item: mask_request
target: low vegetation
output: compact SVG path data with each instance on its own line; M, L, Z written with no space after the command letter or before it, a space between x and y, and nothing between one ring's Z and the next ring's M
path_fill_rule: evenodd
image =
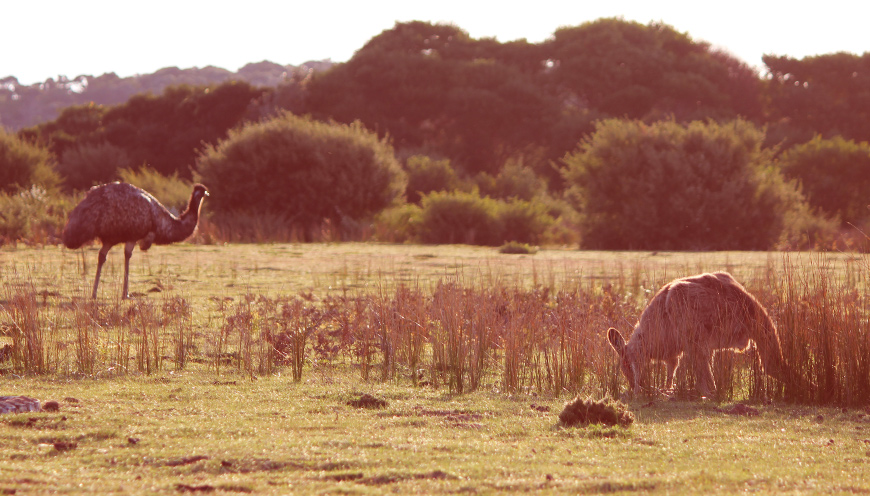
M867 461L868 396L866 260L863 256L744 253L615 253L544 250L522 257L498 254L496 249L355 244L195 246L183 244L134 256L133 301L117 300L123 257L109 257L100 299L89 300L92 255L51 248L0 251L3 288L1 299L4 342L12 343L12 359L0 365L7 376L4 395L21 394L59 402L61 411L0 416L0 445L4 450L0 489L105 493L206 491L283 493L350 492L562 491L731 492L751 489L762 492L862 491L870 489L859 475ZM779 326L786 353L801 361L820 388L798 403L783 402L779 385L757 371L753 356L716 355L716 381L724 395L722 404L670 401L660 397L624 398L633 421L627 428L591 422L585 427L564 427L558 415L567 402L613 405L599 399L620 397L625 385L602 332L610 325L629 328L654 290L675 276L715 269L729 270L767 306ZM379 408L356 408L354 401L371 396Z

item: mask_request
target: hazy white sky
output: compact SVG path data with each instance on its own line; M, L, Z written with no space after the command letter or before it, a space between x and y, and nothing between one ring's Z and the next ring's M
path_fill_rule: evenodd
M145 0L139 3L115 0L0 0L0 38L3 48L0 58L0 77L16 76L22 84L32 84L55 76L99 75L112 71L123 77L153 72L164 67L201 67L213 65L234 71L250 62L268 61L297 65L310 60L346 61L370 39L399 21L417 20L452 23L476 38L493 37L503 42L523 38L536 43L548 38L559 26L573 26L602 17L619 17L640 22L661 21L694 38L724 49L753 66L764 68L760 57L767 53L800 57L843 51L861 54L870 50L870 36L865 25L870 17L870 2L863 0L828 0L820 2L724 0L720 2L673 0L551 0L522 1L433 0L427 3L413 0L320 0L286 1L248 0L232 2L189 0Z

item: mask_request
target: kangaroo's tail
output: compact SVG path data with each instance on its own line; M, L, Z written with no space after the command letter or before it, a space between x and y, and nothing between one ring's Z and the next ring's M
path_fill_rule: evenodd
M783 383L787 397L800 397L807 398L812 396L817 389L812 380L804 378L799 364L790 363L789 359L783 355L782 349L777 329L764 308L759 304L750 311L751 331L751 336L756 345L757 351L763 368L766 373Z

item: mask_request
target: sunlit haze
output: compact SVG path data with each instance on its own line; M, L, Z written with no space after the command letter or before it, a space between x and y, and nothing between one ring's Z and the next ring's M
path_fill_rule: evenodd
M376 0L366 2L326 0L307 2L251 0L232 4L194 0L155 0L144 2L42 0L38 2L4 2L0 34L6 48L0 61L0 77L15 76L25 85L56 77L115 73L122 77L150 73L165 67L203 67L211 65L235 71L246 64L266 60L285 65L298 65L310 60L346 61L370 39L399 21L419 20L454 24L475 38L490 37L503 42L523 38L531 42L545 41L559 26L574 26L603 17L618 17L643 23L659 21L728 52L763 71L762 54L786 55L798 58L840 51L861 54L870 50L870 39L864 25L870 15L870 3L839 0L811 3L739 0L719 3L688 1L611 0L606 2L541 0L534 2L455 1L419 2Z

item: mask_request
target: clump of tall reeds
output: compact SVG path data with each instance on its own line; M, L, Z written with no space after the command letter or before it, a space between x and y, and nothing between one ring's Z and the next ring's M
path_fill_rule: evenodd
M248 294L236 300L215 297L218 306L199 313L196 302L169 296L154 302L147 299L109 303L73 299L72 304L53 299L25 284L9 284L0 306L4 342L11 340L12 368L20 373L36 374L72 372L89 375L135 371L150 375L160 370L167 355L179 370L199 361L192 354L212 354L216 374L228 365L239 374L269 374L286 366L297 381L312 364L354 365L365 380L401 380L405 378L462 393L485 387L506 391L617 397L626 386L617 359L603 334L609 326L630 329L657 288L675 276L696 272L699 267L666 276L640 266L630 273L603 280L586 278L558 285L550 278L538 276L530 287L500 277L468 283L454 276L425 286L390 282L354 295L344 291L316 298L309 293L272 297ZM857 258L849 273L830 271L820 258L804 263L770 264L740 280L767 309L778 328L784 361L789 371L784 381L764 374L753 351L746 354L717 353L713 361L718 400L767 399L860 407L870 403L870 269ZM685 367L677 376L677 394L694 389L693 374ZM664 385L664 365L652 364L648 367L649 383L655 387Z
M779 275L769 270L764 282L763 293L771 308L771 312L777 324L785 362L790 372L790 379L785 384L774 384L770 395L794 401L845 406L864 406L870 402L870 306L866 285L866 272L862 282L851 280L854 276L838 277L817 260L798 266L785 263Z
M4 326L12 339L11 350L11 357L13 369L21 373L40 374L48 372L50 368L50 364L48 360L48 331L47 320L41 309L40 299L33 289L14 291L9 294L7 301L2 307L4 318Z

